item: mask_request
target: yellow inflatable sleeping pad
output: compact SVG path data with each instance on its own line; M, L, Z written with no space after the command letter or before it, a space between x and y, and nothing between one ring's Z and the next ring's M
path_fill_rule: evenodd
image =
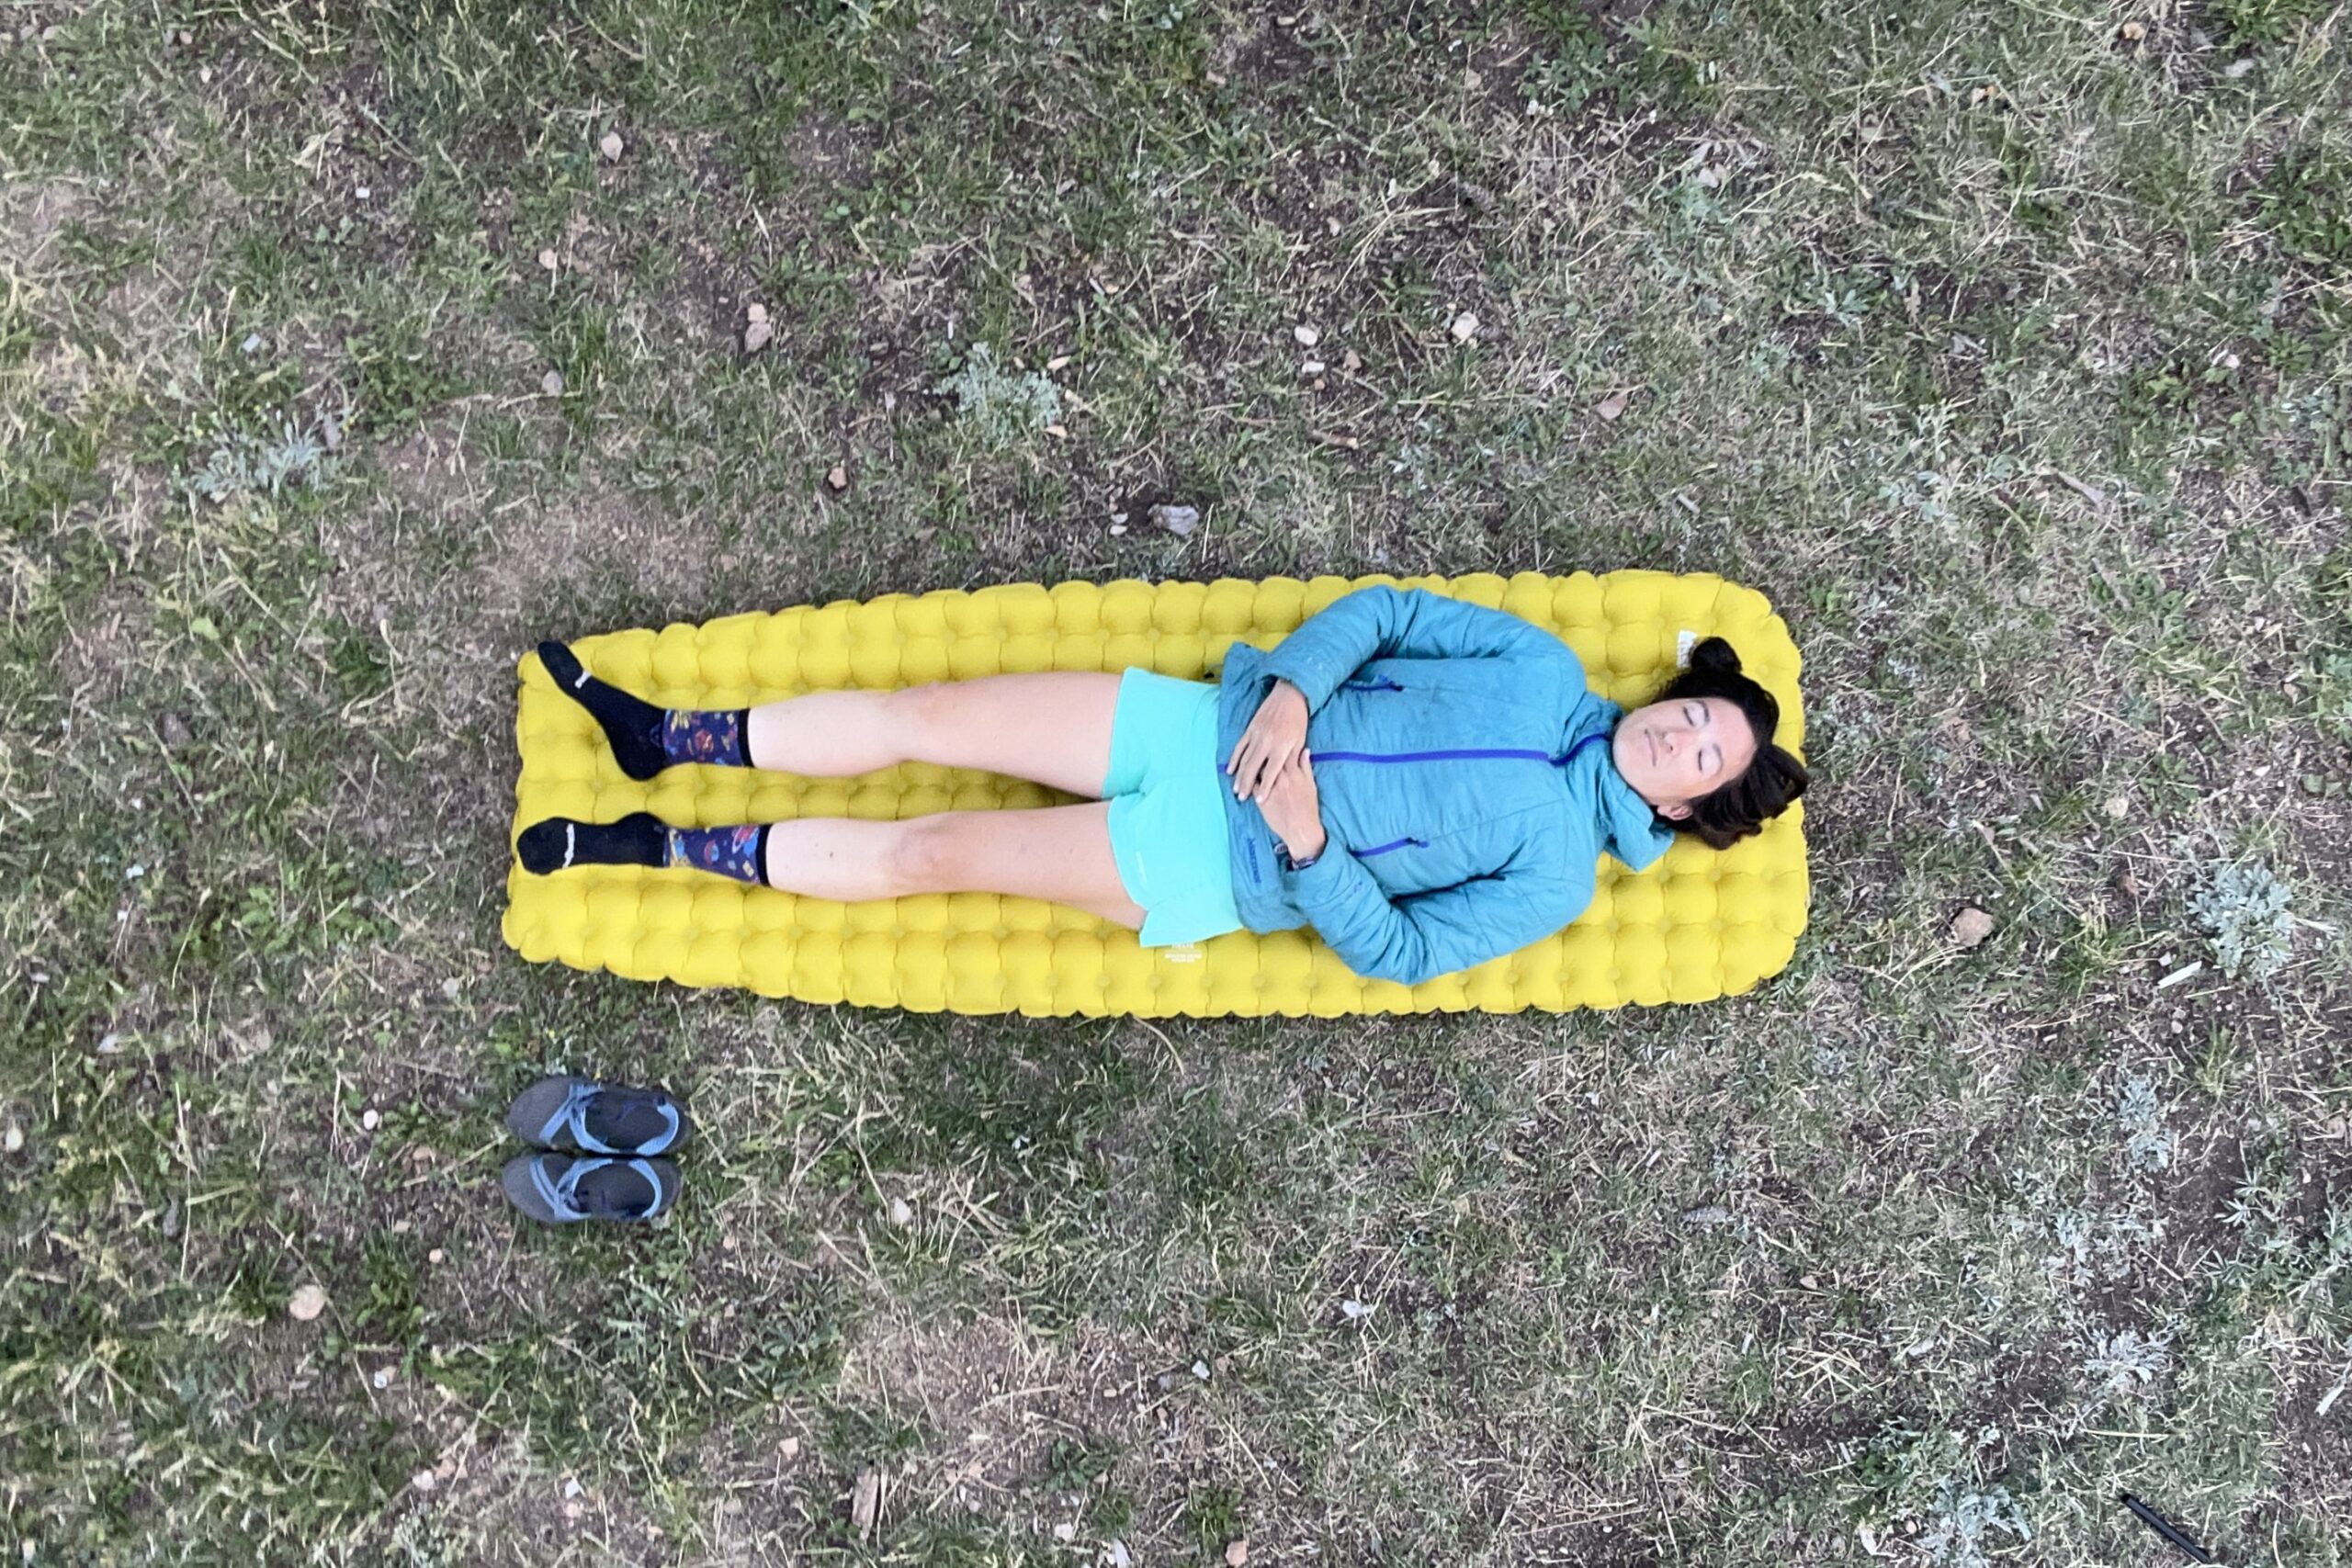
M1476 968L1410 987L1360 978L1308 931L1227 935L1196 946L1145 950L1131 932L1057 905L986 894L932 895L849 905L743 886L690 870L587 867L539 877L511 867L503 937L525 958L695 987L731 986L808 1001L980 1014L1192 1016L1546 1010L1700 1001L1747 990L1784 966L1806 919L1808 886L1800 809L1726 852L1681 838L1651 872L1636 876L1604 858L1593 904L1566 930ZM1690 639L1722 634L1782 706L1781 743L1801 750L1800 659L1784 625L1759 593L1713 576L1622 571L1606 574L1392 578L1035 584L829 604L586 638L571 645L596 675L663 706L729 709L825 688L885 689L1005 672L1145 669L1202 679L1238 638L1264 648L1353 587L1386 581L1507 610L1563 637L1601 695L1637 705L1670 674ZM679 827L838 815L886 820L947 809L1038 807L1064 798L1028 782L915 763L845 780L683 765L639 784L619 772L592 719L525 656L516 728L521 756L514 830L552 814L607 821L643 808Z

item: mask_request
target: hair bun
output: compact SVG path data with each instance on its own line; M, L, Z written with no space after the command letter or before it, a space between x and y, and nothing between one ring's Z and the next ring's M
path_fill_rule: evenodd
M1688 666L1690 670L1722 673L1736 673L1741 670L1741 660L1731 644L1723 637L1711 636L1699 642L1691 650Z

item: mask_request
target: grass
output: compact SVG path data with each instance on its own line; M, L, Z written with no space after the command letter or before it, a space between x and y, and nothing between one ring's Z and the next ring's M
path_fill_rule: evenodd
M2346 1027L2352 632L2345 536L2352 14L2325 0L2039 8L1378 4L1287 16L1198 0L1020 11L949 0L748 9L681 0L136 7L16 7L0 47L0 1534L37 1562L1215 1562L1243 1535L1255 1562L2117 1562L2161 1551L2111 1500L2130 1489L2231 1562L2340 1564L2352 1351L2352 1034ZM1645 567L1724 571L1771 594L1807 655L1816 903L1792 969L1752 998L1657 1014L1272 1025L965 1021L831 1012L522 966L497 941L514 655L534 638L837 595L1036 578ZM689 1090L708 1136L674 1224L623 1237L518 1229L492 1190L505 1095L553 1064ZM2199 903L2228 866L2264 867L2267 976L2233 979ZM886 1477L879 1525L861 1540L849 1497L863 1471ZM1142 525L1160 500L1202 510L1185 538ZM1964 904L1996 924L1971 952L1945 936ZM740 349L755 301L775 341Z

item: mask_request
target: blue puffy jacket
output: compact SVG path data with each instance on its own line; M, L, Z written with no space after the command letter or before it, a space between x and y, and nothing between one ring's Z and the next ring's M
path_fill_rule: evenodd
M1662 855L1672 838L1612 765L1608 739L1623 710L1588 690L1581 663L1561 640L1510 614L1412 591L1374 586L1347 594L1307 620L1268 652L1237 642L1225 658L1218 715L1221 765L1277 678L1303 693L1310 713L1307 744L1329 846L1306 870L1288 869L1256 804L1226 795L1237 907L1247 927L1261 933L1308 925L1360 976L1412 984L1480 964L1562 929L1590 903L1600 852L1640 872Z

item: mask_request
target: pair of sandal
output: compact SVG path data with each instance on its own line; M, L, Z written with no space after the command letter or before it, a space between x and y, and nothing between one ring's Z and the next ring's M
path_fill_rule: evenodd
M511 1159L501 1172L506 1199L521 1213L542 1223L560 1224L593 1220L639 1223L658 1218L674 1205L682 1183L676 1167L667 1158L688 1140L692 1127L677 1100L660 1091L558 1075L541 1078L517 1095L503 1122L519 1140L538 1145L538 1151Z

